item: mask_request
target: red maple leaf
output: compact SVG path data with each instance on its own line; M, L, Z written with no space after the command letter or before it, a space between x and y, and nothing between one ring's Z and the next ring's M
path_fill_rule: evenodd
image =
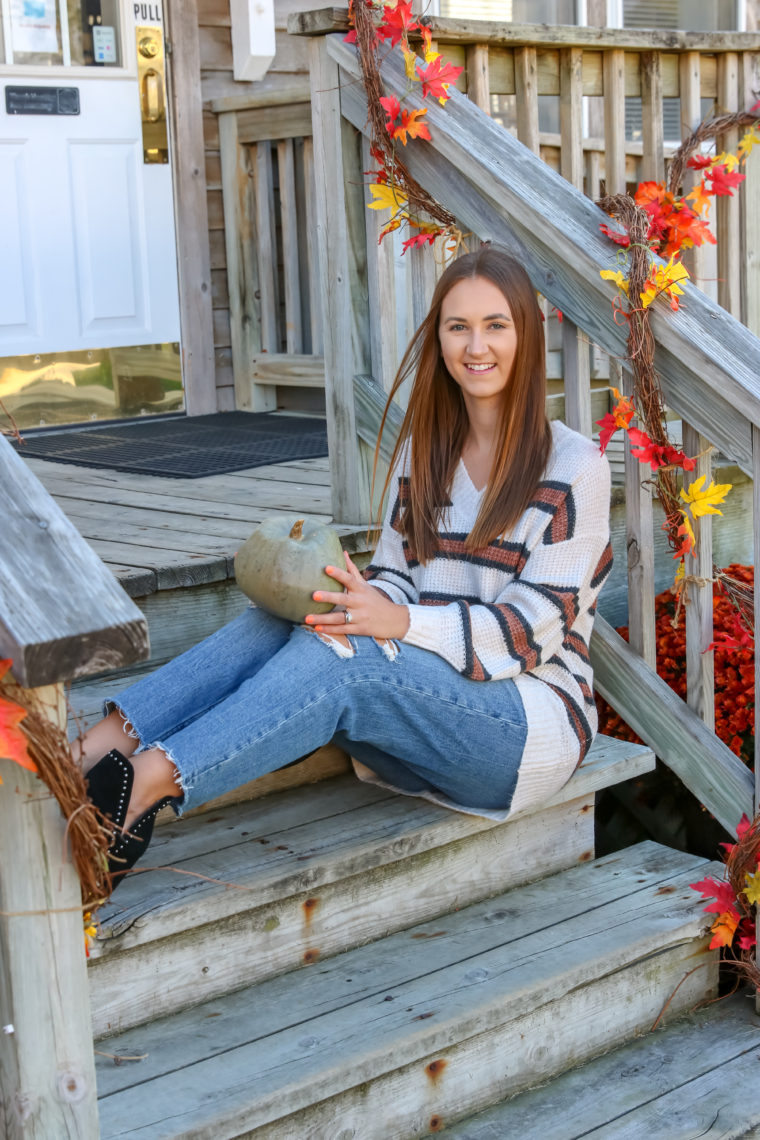
M755 947L757 941L756 937L755 924L750 918L744 918L737 929L737 944L740 950L750 950Z
M687 162L687 166L695 170L702 170L711 165L713 161L712 157L697 154L691 157Z
M437 235L435 232L422 232L403 242L402 255L410 248L422 248L426 243L433 244Z
M636 428L629 428L629 435L632 446L632 453L640 462L649 464L653 472L666 463L663 453L665 449L660 445L655 444L646 433Z
M456 67L450 63L442 64L442 58L438 57L425 66L417 65L417 73L423 85L422 92L424 98L431 93L434 97L448 99L447 86L454 83L463 70L463 67Z
M383 18L377 30L377 37L382 40L389 40L391 47L396 46L401 40L404 34L420 27L412 14L412 0L399 0L395 7L387 5L383 8Z
M384 109L388 117L386 127L390 133L394 122L400 112L400 104L398 99L392 95L385 97L381 97L379 101Z
M696 458L691 458L685 455L683 451L677 449L671 445L666 445L663 454L666 464L678 466L685 470L690 471L694 469L696 465Z
M714 912L718 914L729 912L739 915L736 906L736 898L733 888L729 882L720 882L713 878L709 877L689 886L701 894L703 898L711 898L715 901L703 909L707 912Z
M733 196L733 188L737 186L745 179L745 175L738 172L730 172L724 164L718 164L705 174L705 178L711 180L712 184L712 192L717 196Z
M356 29L352 28L346 35L343 42L350 44L355 44L357 36Z
M600 230L614 242L624 247L628 247L630 244L630 235L626 232L622 232L610 229L606 224L602 223L600 226Z
M609 411L600 421L596 421L596 426L600 426L600 451L604 453L608 445L613 434L617 431L619 426L613 414Z

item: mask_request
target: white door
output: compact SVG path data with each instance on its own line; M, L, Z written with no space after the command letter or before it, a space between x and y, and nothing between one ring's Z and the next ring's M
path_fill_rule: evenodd
M158 62L162 42L160 5L110 0L1 0L4 63L0 72L0 400L23 427L179 409L182 405L177 271L171 173L167 149L158 150L144 130L144 120L161 119L166 102ZM138 76L138 57L149 68ZM148 132L162 124L148 121Z

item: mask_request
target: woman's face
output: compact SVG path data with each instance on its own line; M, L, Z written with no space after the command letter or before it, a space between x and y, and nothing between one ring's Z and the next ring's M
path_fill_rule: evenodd
M485 278L475 277L460 281L449 290L442 303L439 326L439 338L444 362L451 376L460 387L468 409L493 405L494 409L501 407L501 396L509 381L516 353L517 339L508 302L497 286Z

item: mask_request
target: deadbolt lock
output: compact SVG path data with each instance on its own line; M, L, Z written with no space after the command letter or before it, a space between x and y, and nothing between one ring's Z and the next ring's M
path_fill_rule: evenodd
M139 41L138 46L138 50L143 57L150 59L154 59L160 52L160 45L156 38L149 36L143 36Z

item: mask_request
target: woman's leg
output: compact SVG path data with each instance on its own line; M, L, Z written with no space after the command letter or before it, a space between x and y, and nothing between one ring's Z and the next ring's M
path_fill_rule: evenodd
M107 752L115 748L129 758L138 748L149 749L153 742L174 732L205 712L236 689L287 642L293 625L250 606L234 620L181 655L105 702L108 714L80 739L72 743L72 754L81 759L85 773Z
M311 631L296 628L286 646L226 698L158 743L178 772L185 807L203 803L251 779L281 767L336 737L351 743L366 741L376 758L383 753L402 762L417 782L421 781L463 805L488 809L508 808L513 793L527 730L521 701L513 682L476 682L467 680L434 654L402 645L394 661L370 637L351 638L356 650L353 656L340 656Z

